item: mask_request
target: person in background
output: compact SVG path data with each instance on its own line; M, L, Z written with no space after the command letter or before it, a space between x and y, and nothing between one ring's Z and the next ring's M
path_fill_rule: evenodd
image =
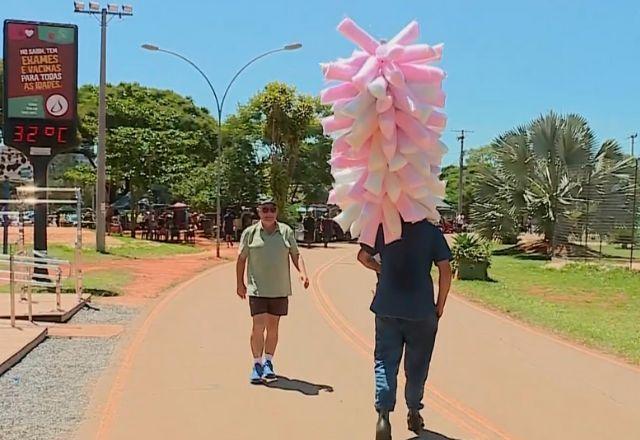
M334 234L334 223L333 218L332 220L326 212L322 217L321 224L321 232L323 239L324 247L327 248L329 243L332 239Z
M225 214L223 218L223 228L225 235L225 239L228 248L233 247L234 236L234 225L235 215L231 209L227 209Z
M311 246L314 241L316 222L310 211L308 211L303 221L304 233L304 237L308 248L311 248Z

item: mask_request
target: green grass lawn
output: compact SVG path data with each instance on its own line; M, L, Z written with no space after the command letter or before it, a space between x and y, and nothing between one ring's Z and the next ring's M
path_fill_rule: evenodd
M108 269L92 271L84 274L83 281L83 289L84 293L100 296L117 296L123 293L125 286L133 280L133 275L120 269ZM75 294L75 279L71 278L63 281L62 286L62 293L67 294ZM49 292L54 293L55 289L38 288L34 288L32 292L36 293L41 292ZM0 293L9 293L9 284L2 284L0 287ZM20 287L16 287L16 295L20 295Z
M189 254L202 252L202 249L197 248L193 245L160 242L134 239L127 237L114 237L117 241L117 245L108 246L107 253L103 254L96 251L94 247L84 244L83 249L82 258L84 263L97 263L115 258L124 258L139 259L163 257L181 254ZM71 261L74 256L74 246L70 245L54 244L49 246L49 255L53 257L59 258Z
M134 277L131 273L115 269L92 271L84 274L83 279L83 291L86 293L99 296L117 296L124 293L124 287L133 281ZM64 292L75 293L75 279L69 279L64 282Z
M589 242L588 247L593 250L597 252L601 251L603 258L608 259L629 259L631 254L631 248L622 248L622 246L618 244L603 244L601 249L598 243ZM634 259L640 258L638 254L640 250L636 247L634 251Z
M103 254L98 252L92 247L85 245L82 254L82 264L99 265L113 260L130 259L142 259L164 257L181 254L186 254L202 252L202 250L192 245L158 242L143 240L137 240L126 237L116 237L117 245L108 247L108 253ZM120 269L109 268L111 269L89 271L84 274L84 291L95 295L108 296L113 296L121 294L125 286L133 280L133 275ZM50 257L73 262L75 250L72 245L50 244L48 251ZM63 292L68 293L74 292L74 280L70 279L63 282ZM1 284L0 293L9 293L9 288L8 284Z
M493 282L455 280L453 289L458 293L527 322L545 327L588 345L623 356L635 363L640 363L640 273L633 273L621 268L580 264L570 264L560 269L548 267L548 261L514 256L494 256L489 272Z

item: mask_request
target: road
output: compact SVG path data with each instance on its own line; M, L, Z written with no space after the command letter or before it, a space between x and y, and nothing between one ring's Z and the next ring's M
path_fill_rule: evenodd
M355 246L339 245L303 251L312 276L311 288L305 292L295 281L289 316L282 322L280 343L274 362L281 379L268 387L248 385L251 358L248 345L250 323L247 304L235 296L234 265L219 266L162 297L130 337L110 373L97 388L89 415L76 434L77 439L130 439L366 439L374 437L373 381L372 372L373 319L368 309L375 276L355 263ZM427 387L425 416L429 432L419 438L438 440L457 439L564 440L640 439L640 370L613 359L578 347L451 296L441 324ZM392 417L394 439L416 439L406 428L406 411L400 391L397 408Z

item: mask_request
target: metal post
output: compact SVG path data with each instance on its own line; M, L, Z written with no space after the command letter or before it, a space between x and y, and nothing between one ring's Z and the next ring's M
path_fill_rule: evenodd
M591 174L591 169L589 166L588 171L588 177L587 192L586 205L585 238L585 249L589 249L588 241L589 235L589 208L590 196Z
M20 256L25 256L26 254L24 235L24 217L22 207L19 207L18 216L18 230L17 255ZM20 297L21 301L22 301L27 299L26 292L27 286L30 285L31 277L26 279L26 283L20 286Z
M24 223L24 219L23 215L22 208L19 209L18 222L18 252L21 256L24 252L25 240Z
M28 313L29 321L33 322L32 303L32 281L33 269L31 265L27 263L27 276L26 283L27 295L28 309Z
M56 278L56 287L55 285L56 293L56 300L57 310L60 311L62 310L61 305L61 284L62 270L60 266L57 267Z
M3 254L7 255L8 251L8 247L9 237L8 232L9 224L9 219L7 215L3 215L2 219L3 221ZM5 179L2 183L2 195L3 199L10 199L10 182L6 176ZM7 205L3 206L3 211L9 210Z
M99 103L98 134L98 150L97 167L96 200L97 209L96 216L96 250L101 253L106 251L105 243L106 225L106 198L105 194L106 190L106 54L107 20L107 9L103 8L101 14L101 42L100 65Z
M216 220L217 224L216 239L216 257L220 258L221 225L221 180L222 168L221 164L222 138L222 108L218 108L218 134L217 139L218 161L217 183L216 206Z
M630 265L630 270L633 270L635 240L636 226L636 220L637 212L636 214L637 204L638 176L638 163L640 159L635 159L634 187L633 195L632 210L632 231L631 238Z
M82 245L82 233L81 210L82 195L80 189L76 189L77 206L76 210L78 218L77 234L75 246L74 263L75 287L76 296L79 303L82 299L82 269L81 265Z
M34 255L37 257L47 258L47 237L48 215L48 203L44 202L36 202L33 207L34 213L34 238L33 242L34 248ZM36 188L47 188L47 171L50 160L50 157L44 156L35 156L32 160L34 175L34 183ZM44 199L48 199L48 192L44 190L38 190L33 193L33 197L38 201ZM47 269L43 267L35 270L35 274L48 274Z
M15 328L15 296L14 283L15 279L14 270L14 258L13 251L11 248L10 253L9 265L10 279L10 312L11 326Z
M460 141L460 147L459 170L459 177L458 200L458 215L462 214L463 210L463 190L464 158L464 145L465 133L462 129L461 134L458 138Z
M7 254L8 253L9 231L9 219L7 215L3 215L2 221L3 223L3 254Z

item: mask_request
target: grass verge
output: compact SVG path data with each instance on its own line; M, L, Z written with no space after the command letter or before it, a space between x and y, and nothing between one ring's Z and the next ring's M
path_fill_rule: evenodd
M559 269L550 267L545 261L515 256L495 256L490 269L491 282L455 280L453 288L455 292L522 320L546 328L580 342L624 357L636 364L640 364L640 278L640 273L634 273L622 268L584 264L570 264Z

